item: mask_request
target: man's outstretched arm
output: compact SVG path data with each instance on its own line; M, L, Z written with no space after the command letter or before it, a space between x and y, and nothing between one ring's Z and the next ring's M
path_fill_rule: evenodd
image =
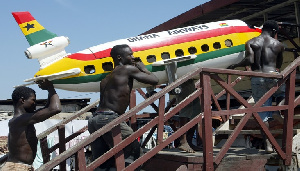
M158 79L152 72L148 71L144 64L141 62L136 62L134 66L130 66L130 76L138 81L142 83L154 85L158 84Z
M245 45L245 58L240 62L236 64L231 65L227 68L229 69L233 69L237 67L243 67L251 65L253 62L254 64L254 52L252 48L251 47L250 41L249 43L248 41Z
M42 90L47 90L48 92L48 98L47 103L44 108L38 109L32 116L29 123L36 123L41 122L47 119L56 114L60 113L62 109L61 107L61 103L59 97L56 92L56 91L53 86L52 82L47 80L45 80L37 82Z

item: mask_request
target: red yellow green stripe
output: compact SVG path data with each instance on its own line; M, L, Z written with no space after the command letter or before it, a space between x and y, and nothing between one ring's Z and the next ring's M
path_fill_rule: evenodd
M193 64L211 59L222 56L229 55L235 53L240 52L245 50L244 45L238 45L240 46L236 46L229 48L222 49L215 51L207 53L205 53L197 55L196 59L182 62L179 62L177 67L179 68L184 66ZM79 84L91 82L98 82L102 80L108 73L108 72L104 73L98 73L100 74L82 76L66 78L66 79L53 80L53 83L56 84ZM161 66L155 67L151 65L147 65L146 67L149 71L153 72L162 71L166 68L163 66Z
M143 45L140 42L136 47L135 45L131 45L131 47L134 53L135 52L142 51L167 46L189 42L215 37L223 35L226 35L234 33L247 33L254 32L258 33L260 31L256 29L252 29L247 26L235 26L233 27L228 27L216 30L211 30L193 33L185 35L173 35L172 37L164 39L164 41L155 42L151 44ZM78 53L70 55L69 58L86 61L91 60L108 57L110 56L110 48L102 51L94 52L94 54L82 54Z

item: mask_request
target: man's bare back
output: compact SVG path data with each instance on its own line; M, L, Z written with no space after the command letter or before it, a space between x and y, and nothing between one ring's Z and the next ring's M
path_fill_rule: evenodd
M228 67L229 69L233 69L237 67L247 66L251 66L252 71L263 72L274 72L281 68L283 57L284 45L276 39L274 38L277 33L278 29L278 28L277 22L275 25L277 26L274 26L274 22L272 21L270 22L266 22L263 27L261 35L257 37L253 38L245 43L245 57L242 61L237 64L234 64Z
M263 34L250 40L246 43L246 53L249 52L249 53L245 55L250 55L250 58L253 58L253 63L251 64L251 68L253 71L262 72L275 72L278 67L279 69L282 63L282 54L284 47L279 41L273 38L266 34L261 33Z

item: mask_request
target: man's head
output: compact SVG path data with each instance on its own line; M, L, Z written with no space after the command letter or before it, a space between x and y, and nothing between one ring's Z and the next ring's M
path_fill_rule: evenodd
M35 102L36 98L36 94L34 90L28 87L22 86L16 88L15 89L12 94L13 105L15 106L21 99L22 104L23 104L25 109L27 112L31 112L35 110L36 105Z
M279 28L279 27L276 21L272 20L267 20L263 25L262 31L272 31L272 32L274 35L278 32Z
M126 44L121 44L123 45L116 45L111 49L111 53L110 54L114 61L115 65L117 65L122 64L120 65L132 64L133 58L133 53L130 47Z

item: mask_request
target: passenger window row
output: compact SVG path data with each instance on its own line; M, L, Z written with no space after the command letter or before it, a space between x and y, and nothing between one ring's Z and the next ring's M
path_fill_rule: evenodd
M156 62L156 56L154 55L148 55L147 58L147 62L150 63ZM182 49L178 49L176 50L175 51L175 56L177 57L184 56L184 51ZM170 59L170 53L168 52L163 52L162 54L161 52L161 57L163 60L168 59ZM189 55L190 54L196 54L197 52L197 48L193 46L192 46L188 48ZM208 52L209 50L209 45L207 44L203 44L201 47L202 52ZM226 47L230 47L233 46L232 40L230 39L226 39L225 41L225 45ZM213 43L213 48L217 50L217 49L221 49L221 44L220 42L217 42Z
M106 62L101 64L104 71L112 71L113 69L113 63L111 62ZM91 74L95 73L95 68L89 65L85 67L86 74ZM156 62L156 55L148 55L146 59L148 63L151 63ZM192 46L188 48L188 53L191 54L197 54L198 49L194 46ZM161 57L163 60L170 59L170 53L168 52L162 52L161 55ZM184 52L182 49L178 49L176 50L175 51L175 56L177 57L184 56ZM210 48L208 44L204 44L200 47L202 52L208 52ZM216 50L221 49L221 43L219 42L214 42L212 47ZM225 42L225 46L228 47L232 47L233 45L233 43L231 39L226 39ZM87 68L89 69L86 69Z

